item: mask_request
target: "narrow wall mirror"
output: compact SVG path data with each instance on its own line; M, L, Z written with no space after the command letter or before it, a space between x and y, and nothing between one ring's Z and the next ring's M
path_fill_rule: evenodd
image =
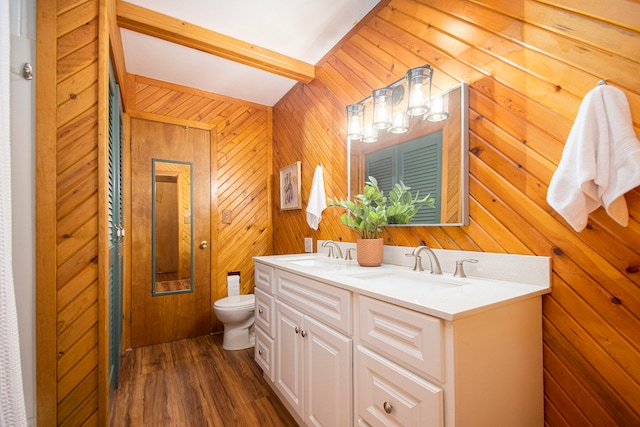
M152 292L154 296L166 294L173 294L193 291L193 234L192 193L191 189L192 175L192 166L191 162L185 162L157 159L152 159L152 201Z
M379 131L376 142L365 142L367 138L360 140L350 140L349 151L349 200L356 194L361 194L368 176L374 176L384 193L388 194L397 181L401 181L411 188L412 195L418 190L421 197L429 194L436 199L435 208L423 207L407 226L459 226L468 224L468 87L465 82L432 96L431 112L434 113L438 110L448 113L448 117L442 116L433 121L422 116L410 117L409 130L400 134L384 131ZM373 109L365 107L365 114Z

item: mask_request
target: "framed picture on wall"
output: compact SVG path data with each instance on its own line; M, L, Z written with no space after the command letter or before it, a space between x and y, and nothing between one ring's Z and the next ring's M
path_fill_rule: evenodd
M281 169L280 170L280 202L281 210L287 210L302 209L302 202L300 194L301 188L301 162L298 161Z

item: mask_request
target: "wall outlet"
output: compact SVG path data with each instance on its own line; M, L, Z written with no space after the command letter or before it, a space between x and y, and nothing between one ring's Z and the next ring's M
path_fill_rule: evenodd
M304 241L305 251L305 252L310 253L314 252L313 251L313 239L310 237L305 237Z

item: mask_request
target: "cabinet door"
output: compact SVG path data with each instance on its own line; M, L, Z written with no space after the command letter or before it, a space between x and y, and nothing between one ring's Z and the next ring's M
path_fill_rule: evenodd
M255 311L255 325L261 328L265 333L271 337L273 337L275 324L274 320L275 318L274 311L274 298L259 289L254 289L255 297L256 306Z
M350 291L338 288L316 280L286 271L276 270L276 292L278 299L299 309L308 315L321 320L325 324L348 335L353 333L352 295Z
M444 362L443 327L440 319L368 297L360 296L359 301L359 324L360 342L365 344L374 351L422 376L430 376L441 382L445 382L444 369Z
M266 265L259 262L255 262L254 267L255 287L271 295L275 292L274 268Z
M369 425L373 427L384 426L398 426L443 427L443 390L362 346L357 346L357 396L358 425Z
M304 328L301 335L304 342L305 360L305 420L309 425L322 426L348 426L352 424L352 340L307 316L304 317Z
M279 301L276 301L276 346L277 350L276 355L276 386L285 398L295 410L299 416L303 416L302 408L303 376L304 369L303 352L303 341L300 335L303 325L303 315L298 311Z
M274 340L270 337L258 327L255 330L255 340L254 355L256 363L263 369L264 374L269 380L273 382L275 378L274 355Z

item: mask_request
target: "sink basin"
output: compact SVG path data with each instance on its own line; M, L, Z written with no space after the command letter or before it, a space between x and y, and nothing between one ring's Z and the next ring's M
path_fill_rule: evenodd
M366 282L370 285L374 285L378 289L383 289L387 288L396 290L401 287L415 287L422 291L435 291L453 288L469 284L469 282L459 279L450 278L437 275L432 275L427 272L409 272L390 270L380 270L380 271L349 273L344 275L359 281Z
M348 262L344 260L331 258L324 256L286 256L278 258L278 261L290 263L297 266L310 267L318 267L332 269L337 269L348 268L349 264Z
M315 259L301 259L303 260L299 260L291 261L293 264L303 266L318 266L335 265L331 263L323 260Z

